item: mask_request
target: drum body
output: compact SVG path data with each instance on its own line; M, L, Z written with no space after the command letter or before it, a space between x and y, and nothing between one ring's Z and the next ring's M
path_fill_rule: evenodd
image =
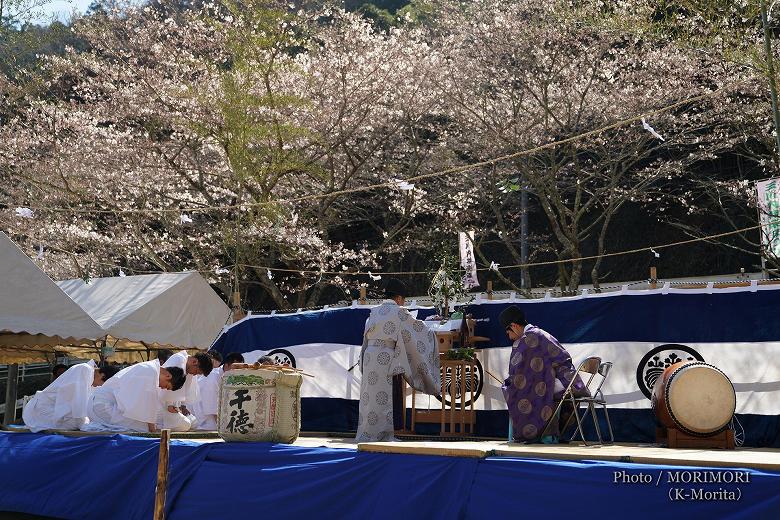
M652 405L659 422L667 428L673 428L694 436L710 436L723 431L729 424L735 412L736 406L736 396L732 383L722 371L704 362L694 361L674 364L666 368L655 384L652 397Z

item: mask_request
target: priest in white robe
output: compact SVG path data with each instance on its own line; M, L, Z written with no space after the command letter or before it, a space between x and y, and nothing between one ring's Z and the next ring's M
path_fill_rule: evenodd
M161 407L157 423L159 427L181 432L189 431L198 420L191 412L192 407L200 400L198 383L196 377L201 375L208 376L213 370L212 358L204 352L199 352L191 356L185 351L179 351L164 362L163 367L178 367L184 371L186 378L184 385L181 389L172 392L164 391L160 392Z
M196 430L215 431L217 430L219 396L221 377L223 373L222 362L222 357L220 353L214 350L206 352L212 359L213 369L208 376L199 375L195 377L198 384L199 399L193 404L191 409L192 413L196 419L192 429Z
M88 414L87 410L89 399L95 387L99 387L119 371L117 367L108 366L103 368L97 368L93 360L86 363L74 365L65 371L43 390L37 392L24 407L22 416L25 424L32 432L39 432L43 430L79 430L87 421Z
M357 442L386 441L394 440L392 376L400 375L417 391L433 395L440 395L440 367L437 344L433 332L428 330L422 322L413 318L407 309L400 307L405 303L406 286L398 280L391 279L386 283L385 290L386 300L372 310L366 324L361 352L362 372L357 436Z
M88 414L90 422L80 428L85 431L121 431L150 432L157 431L156 423L160 406L159 389L176 390L183 386L185 379L183 370L177 367L162 368L157 359L137 364L121 370L103 385L95 390L89 401Z

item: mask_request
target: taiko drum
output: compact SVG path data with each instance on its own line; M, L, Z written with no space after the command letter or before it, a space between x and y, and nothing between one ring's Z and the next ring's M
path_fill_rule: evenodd
M720 369L703 362L691 361L674 364L666 368L653 386L652 405L659 422L667 428L673 428L694 436L707 436L714 435L722 431L728 426L734 415L736 407L736 397L733 385L729 379Z

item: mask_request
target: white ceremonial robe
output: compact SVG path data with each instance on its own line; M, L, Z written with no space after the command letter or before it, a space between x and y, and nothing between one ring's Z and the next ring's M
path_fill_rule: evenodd
M193 429L198 430L216 431L217 427L219 396L223 368L221 366L213 369L209 376L197 376L200 400L194 404L192 411L196 419Z
M385 441L394 439L392 396L392 376L401 374L410 386L421 392L433 395L440 394L440 366L437 346L434 333L426 328L423 322L413 318L407 309L399 307L393 300L385 300L382 304L372 309L366 324L361 352L362 371L357 437L357 442Z
M49 429L68 430L77 430L88 421L87 407L93 388L94 373L96 366L92 360L88 362L72 366L43 390L36 392L35 396L24 407L22 415L24 422L31 431L36 432Z
M80 429L86 431L125 431L148 432L148 423L155 424L159 410L159 381L160 369L159 360L152 360L127 367L119 372L94 391L90 400L88 411L90 422Z
M165 397L165 401L170 404L181 403L185 403L191 405L198 401L199 397L199 391L197 382L195 376L186 372L186 365L189 356L186 351L180 351L173 355L162 365L164 368L171 367L177 367L182 369L185 374L185 383L179 390L173 391L166 391Z
M178 408L184 403L191 412L191 408L199 399L198 386L195 376L186 373L186 366L189 355L186 351L180 351L171 356L163 365L163 367L179 367L185 372L185 382L181 389L173 391L164 390L160 389L160 412L156 422L158 427L180 432L189 431L197 419L191 414L186 416L180 411L172 413L168 411L168 406L174 406Z

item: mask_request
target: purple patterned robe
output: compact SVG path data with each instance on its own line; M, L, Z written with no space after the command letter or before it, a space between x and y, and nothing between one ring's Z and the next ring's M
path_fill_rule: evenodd
M514 439L520 441L533 441L539 438L547 422L555 410L562 391L554 395L556 378L566 389L576 372L569 354L551 334L537 327L531 325L513 345L509 366L509 375L502 388L512 422ZM575 395L587 395L587 390L578 376L574 385ZM546 435L558 435L558 424L555 420L548 430Z

